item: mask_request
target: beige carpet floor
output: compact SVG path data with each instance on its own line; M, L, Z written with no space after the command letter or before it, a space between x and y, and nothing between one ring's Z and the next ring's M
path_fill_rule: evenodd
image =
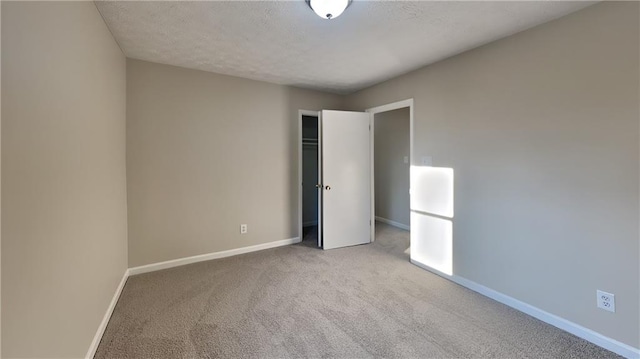
M303 243L129 277L97 352L96 358L356 358L373 357L396 358L612 358L616 355L531 317L464 288L410 264L408 254L409 239L408 232L378 223L375 243L325 252L314 247L315 231L308 232Z

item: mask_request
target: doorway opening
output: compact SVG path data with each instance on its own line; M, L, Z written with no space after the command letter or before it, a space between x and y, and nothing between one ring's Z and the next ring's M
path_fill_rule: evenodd
M402 108L374 114L375 135L374 140L374 172L375 220L390 225L406 230L410 229L410 202L409 185L410 181L409 126L409 108Z
M372 234L374 241L376 236L399 235L408 237L411 227L411 197L410 193L411 169L413 150L413 99L410 99L373 108L366 111L372 114L372 185L372 197L373 223L384 224L376 227ZM397 230L402 230L401 234Z

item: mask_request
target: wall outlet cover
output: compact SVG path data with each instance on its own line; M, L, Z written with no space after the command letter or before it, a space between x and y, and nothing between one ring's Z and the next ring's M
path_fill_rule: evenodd
M615 295L611 293L606 292L599 290L597 290L597 307L604 310L612 312L615 312Z

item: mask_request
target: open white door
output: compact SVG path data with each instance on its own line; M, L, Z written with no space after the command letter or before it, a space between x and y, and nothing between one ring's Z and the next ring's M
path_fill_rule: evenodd
M329 249L370 243L371 227L371 178L370 113L322 110L319 117L319 163L321 170L320 176L322 188L319 200L319 241L324 249Z

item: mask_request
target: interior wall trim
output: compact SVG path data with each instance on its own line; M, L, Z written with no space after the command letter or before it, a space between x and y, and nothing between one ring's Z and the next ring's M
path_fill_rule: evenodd
M395 227L401 229L408 231L410 231L410 226L385 218L379 216L375 216L375 220L384 223Z
M599 346L630 359L640 359L640 349L628 345L575 323L489 288L462 277L454 275L450 276L433 269L411 258L411 263L419 267L485 296L577 336ZM215 259L222 258L293 244L301 242L299 237L287 239L229 250L188 257L130 268L125 271L89 348L85 358L89 359L93 358L129 276ZM380 220L381 216L375 218L383 223L385 219Z
M103 319L98 328L93 340L85 357L87 359L91 359L94 357L119 298L129 276L161 270L209 260L222 258L278 247L299 243L301 239L298 237L281 240L250 246L223 251L188 257L156 263L130 268L126 270L120 283L117 288Z
M117 287L113 297L101 322L85 357L87 359L91 359L94 357L101 340L106 329L108 323L112 315L116 305L125 285L128 278L130 274L128 268L124 273L122 279Z
M433 269L428 266L413 259L410 262L417 266L433 273L471 290L531 316L588 341L594 344L627 358L634 359L640 358L640 349L631 346L604 335L548 312L489 288L462 277L454 275L450 276Z
M199 255L182 258L129 268L129 275L135 275L190 264L205 261L233 256L246 253L298 243L300 242L300 236L288 239L281 240L244 247L228 250Z

